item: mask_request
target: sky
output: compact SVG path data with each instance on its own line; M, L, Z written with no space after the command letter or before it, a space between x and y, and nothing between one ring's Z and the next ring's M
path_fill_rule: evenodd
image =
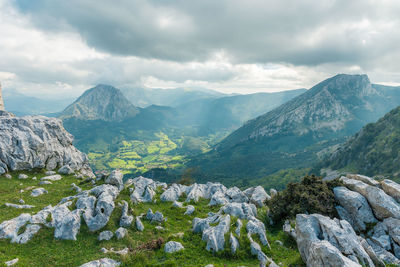
M137 87L163 88L198 87L212 89L227 93L239 93L270 92L301 88L307 88L337 73L368 74L372 82L400 86L400 1L396 0L273 0L118 0L67 0L0 0L0 80L5 91L52 98L74 97L98 83L110 84L118 88Z

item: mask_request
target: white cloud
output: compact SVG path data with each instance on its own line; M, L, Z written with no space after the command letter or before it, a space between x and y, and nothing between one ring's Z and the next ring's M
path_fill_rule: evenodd
M352 0L301 1L291 5L286 1L231 0L173 1L123 1L117 6L114 1L69 0L53 3L57 0L18 0L14 1L0 0L0 79L6 90L14 89L25 94L52 97L77 96L84 90L98 83L107 83L118 87L141 86L164 88L187 87L204 87L230 93L245 93L307 88L328 77L340 73L367 73L373 82L400 84L400 17L400 1Z

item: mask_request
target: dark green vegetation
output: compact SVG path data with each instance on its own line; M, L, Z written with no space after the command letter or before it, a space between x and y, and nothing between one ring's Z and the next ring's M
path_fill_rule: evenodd
M155 203L151 203L135 205L130 204L130 212L135 216L145 213L150 208L154 211L160 211L169 219L161 225L166 229L162 231L156 230L154 225L143 219L142 221L145 227L144 232L138 232L134 226L128 229L128 236L118 241L114 238L109 241L98 242L97 238L100 231L90 234L83 220L77 241L62 241L54 239L54 229L42 228L32 240L25 245L10 244L9 240L0 240L0 262L4 262L18 257L20 266L77 266L89 261L105 257L110 257L122 262L122 266L204 266L211 263L218 267L227 266L258 266L258 260L251 254L244 227L239 241L241 248L236 256L230 256L229 245L225 251L214 254L205 250L206 243L200 239L202 235L191 233L192 221L194 217L206 217L209 211L217 211L219 207L209 207L207 200L202 200L198 203L187 203L195 206L196 210L192 216L184 215L185 209L171 208L172 203L162 203L159 199L159 191ZM74 194L70 187L71 182L77 183L77 179L68 175L50 185L44 186L50 193L34 198L29 196L30 192L27 188L31 186L37 186L38 181L31 179L34 174L37 178L43 177L43 173L31 173L28 180L18 180L16 172L11 180L0 177L0 203L11 202L16 203L22 197L27 203L37 206L32 210L18 210L0 205L0 222L13 218L24 212L35 212L49 204L56 205L62 197ZM281 230L276 228L269 228L266 233L273 249L262 248L265 253L282 266L303 266L302 261L293 240L285 236ZM151 243L161 237L166 242L172 240L181 242L186 249L182 251L168 256L162 248L152 247ZM117 204L108 224L103 230L116 231L121 213L121 209ZM104 254L99 251L103 247L118 250L127 247L131 250L127 256L120 256L112 254ZM130 203L128 189L124 189L116 201L126 200ZM262 220L266 215L265 209L258 209ZM285 246L278 245L274 240L281 240ZM234 217L231 222L233 228L236 221ZM178 237L177 233L183 233L183 237ZM85 185L80 185L83 189L87 189ZM25 191L20 193L21 188Z
M214 149L207 153L193 158L187 165L192 168L198 168L199 177L221 181L247 178L252 179L266 176L283 169L305 168L314 165L326 153L358 131L366 124L377 120L387 112L400 104L400 90L395 88L380 86L371 84L366 75L346 75L342 74L323 81L304 93L294 98L288 102L257 118L249 121L218 144Z
M400 107L394 109L375 123L368 124L358 133L337 150L318 165L317 169L327 167L331 169L361 173L371 176L378 175L382 175L387 178L400 182Z
M266 203L270 209L270 213L273 221L279 224L286 219L294 219L297 214L310 214L317 213L329 216L330 217L338 217L335 208L336 203L332 189L340 184L339 180L335 180L327 182L322 181L322 177L318 177L311 175L313 176L305 176L300 182L294 183L289 183L286 188L286 189L278 193L278 195Z

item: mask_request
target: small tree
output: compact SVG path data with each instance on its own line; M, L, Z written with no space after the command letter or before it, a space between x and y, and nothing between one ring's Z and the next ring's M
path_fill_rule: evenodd
M308 214L317 213L331 217L338 216L335 207L336 203L332 189L332 188L341 184L336 180L329 182L324 182L321 177L317 177L313 175L311 176L305 176L300 183L289 183L285 189L266 203L270 209L270 214L274 222L279 223L286 219L294 218L297 214L304 213Z

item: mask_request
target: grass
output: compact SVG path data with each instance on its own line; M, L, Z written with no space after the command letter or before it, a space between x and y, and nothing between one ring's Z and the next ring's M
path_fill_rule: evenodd
M250 254L249 242L246 237L245 227L243 227L241 237L239 238L240 248L237 255L231 256L229 243L224 251L216 253L205 251L206 243L201 238L201 234L192 233L192 220L196 217L206 218L209 211L217 212L220 207L208 207L208 200L202 200L194 204L196 210L191 216L184 215L185 208L174 208L170 202L164 203L159 200L160 191L155 198L156 203L142 203L138 205L132 205L129 198L129 190L124 188L116 201L116 207L106 228L91 234L83 220L80 232L77 237L78 241L63 241L54 239L54 229L43 227L35 237L25 245L11 244L9 240L0 240L0 263L19 257L19 266L77 266L92 260L108 257L122 262L122 266L204 266L211 263L218 267L227 266L258 266L258 260ZM0 222L13 218L24 212L36 212L49 204L56 205L63 197L75 194L71 189L70 183L78 181L72 176L66 176L50 185L43 186L49 193L36 198L30 197L30 191L19 192L20 190L31 186L37 186L40 178L45 175L41 172L29 174L29 179L21 180L17 179L18 173L14 173L11 181L0 176L0 204L7 202L17 203L20 198L24 199L27 204L35 205L35 209L27 210L19 210L0 206ZM154 212L161 211L168 220L159 225L164 227L165 231L159 231L155 229L156 224L152 224L143 217L142 221L146 229L142 232L137 231L134 224L128 230L128 235L122 240L117 241L115 237L109 241L98 242L97 238L100 231L109 230L114 232L118 229L121 210L117 203L125 199L130 205L130 211L134 216L146 213L150 207ZM267 235L271 244L271 251L263 247L264 252L277 263L282 263L282 266L301 266L302 262L294 242L283 234L280 229L268 229ZM137 248L150 241L162 237L166 242L171 240L181 242L185 249L177 253L171 254L166 254L163 249L151 250L138 250ZM99 251L103 247L117 250L129 247L131 252L125 256L120 256L112 254L104 254ZM232 233L236 228L236 218L232 218ZM285 246L277 245L274 240L281 240ZM88 189L90 185L80 185L84 189ZM181 239L176 233L185 233ZM38 180L31 180L34 175ZM183 196L180 200L184 200Z

